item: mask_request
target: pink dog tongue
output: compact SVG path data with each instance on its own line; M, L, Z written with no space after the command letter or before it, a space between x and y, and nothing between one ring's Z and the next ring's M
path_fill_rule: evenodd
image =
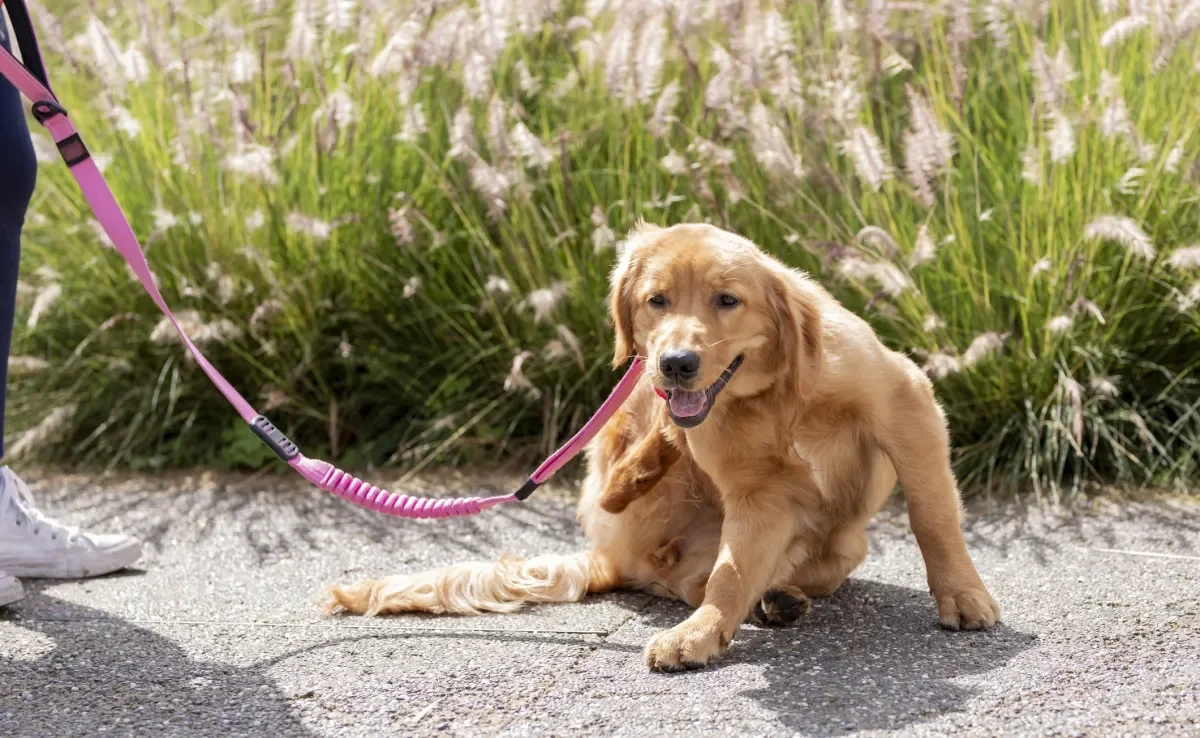
M676 389L672 391L669 401L670 410L675 416L683 418L696 416L704 410L707 402L707 392L703 390L689 391Z

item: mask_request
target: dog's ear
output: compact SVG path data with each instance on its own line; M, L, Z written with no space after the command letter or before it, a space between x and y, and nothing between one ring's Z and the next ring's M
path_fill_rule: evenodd
M773 317L776 323L778 339L773 349L774 355L778 357L788 381L802 400L807 399L817 384L823 365L823 355L822 324L817 294L808 288L806 278L797 279L795 275L780 269L771 275L769 292Z
M609 310L615 333L613 367L617 368L636 355L637 351L633 334L633 320L632 289L641 271L641 251L649 240L663 229L639 219L631 230L620 249L618 260L612 272L610 279Z

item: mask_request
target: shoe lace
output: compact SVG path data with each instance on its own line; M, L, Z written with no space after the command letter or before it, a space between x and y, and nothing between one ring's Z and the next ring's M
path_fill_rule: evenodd
M0 469L1 482L8 495L10 508L15 515L18 525L29 523L32 534L38 537L45 529L54 541L63 536L68 541L74 541L79 535L80 529L60 522L48 516L39 510L27 485L6 467Z

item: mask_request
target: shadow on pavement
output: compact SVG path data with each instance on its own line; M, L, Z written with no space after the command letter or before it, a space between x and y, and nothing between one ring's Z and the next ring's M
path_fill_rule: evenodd
M1000 625L988 632L949 632L938 628L932 596L921 590L852 578L832 597L814 600L811 614L789 629L743 628L726 657L710 668L721 669L744 664L759 666L769 686L740 693L756 701L790 731L806 735L837 735L856 730L893 730L962 708L976 691L958 679L986 674L1034 645L1037 638ZM669 628L687 616L688 609L666 602L656 605L646 614L655 627ZM664 675L673 690L695 673Z
M287 699L265 673L265 667L241 668L221 663L198 662L171 640L134 624L114 618L94 622L107 614L40 594L39 609L52 609L54 620L20 620L18 607L6 612L0 620L42 635L51 643L49 651L30 661L0 658L0 735L8 737L87 735L91 734L198 736L252 735L311 736L290 708Z

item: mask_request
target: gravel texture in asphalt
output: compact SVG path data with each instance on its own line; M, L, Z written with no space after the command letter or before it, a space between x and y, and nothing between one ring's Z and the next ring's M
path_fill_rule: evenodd
M592 597L581 603L535 607L516 614L461 617L320 618L317 602L327 584L514 553L570 552L584 546L568 495L555 489L467 520L413 522L389 519L351 507L312 488L257 477L180 476L93 481L61 476L30 479L43 509L73 524L134 532L146 540L146 556L131 572L88 581L26 581L27 599L0 612L0 736L162 736L589 735L1200 736L1200 504L1185 501L1099 502L1069 509L1034 503L972 506L964 523L976 565L1002 607L1002 625L984 634L939 631L920 556L900 503L886 509L873 525L871 554L849 582L789 630L744 627L724 659L706 670L672 675L648 673L641 650L650 636L686 617L687 608L636 592ZM480 494L481 480L459 477L439 481L455 494Z

